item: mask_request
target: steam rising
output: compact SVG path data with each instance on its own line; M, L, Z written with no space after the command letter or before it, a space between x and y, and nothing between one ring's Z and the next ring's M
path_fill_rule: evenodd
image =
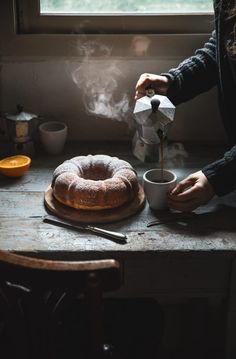
M110 58L111 48L102 44L91 42L87 42L78 48L80 56L82 57L82 61L79 67L74 70L72 74L72 78L75 84L82 90L83 98L83 102L88 113L94 114L100 117L104 117L120 121L127 121L130 108L129 99L127 93L117 91L119 82L124 76L119 66L118 61L115 61ZM124 87L119 86L119 89Z
M164 159L169 162L168 163L169 166L175 166L180 167L184 166L186 158L188 158L188 153L185 149L183 144L179 142L174 142L176 143L168 144L169 145L164 147Z

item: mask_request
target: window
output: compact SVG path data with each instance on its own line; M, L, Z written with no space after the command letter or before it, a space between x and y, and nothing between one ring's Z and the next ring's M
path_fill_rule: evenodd
M204 12L211 12L213 7L212 0L146 0L113 0L108 1L100 0L85 0L81 1L75 0L41 0L39 5L41 14L73 14L90 13L97 14L101 13L112 14L126 13L137 14L137 13L141 14L146 13L146 14L161 13L180 13L193 12L197 13Z
M210 33L213 23L213 18L212 0L106 0L63 0L16 0L18 15L18 31L21 33L45 33L78 34L112 34L163 33L167 34L174 33Z

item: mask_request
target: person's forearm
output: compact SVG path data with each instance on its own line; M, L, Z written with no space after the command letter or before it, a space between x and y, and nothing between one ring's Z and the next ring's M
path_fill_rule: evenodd
M167 95L174 104L177 105L190 99L201 93L206 91L216 85L218 73L216 61L216 45L215 32L213 32L211 37L207 43L205 43L204 47L196 51L195 55L185 60L176 68L171 69L166 73L161 74L165 75L171 79L170 85L168 90Z
M204 167L202 171L212 186L214 190L217 195L222 196L236 189L236 145L226 152L223 158Z

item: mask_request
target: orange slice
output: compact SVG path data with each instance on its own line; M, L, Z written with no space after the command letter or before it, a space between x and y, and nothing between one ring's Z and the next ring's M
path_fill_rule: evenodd
M0 163L0 173L10 177L19 177L23 175L28 169L31 163L31 158L27 156L23 155L17 155L15 156L7 157L1 160Z

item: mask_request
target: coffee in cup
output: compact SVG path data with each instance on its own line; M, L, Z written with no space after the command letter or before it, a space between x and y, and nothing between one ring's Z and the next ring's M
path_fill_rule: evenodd
M155 210L162 210L167 208L167 196L170 191L176 186L177 178L175 174L172 171L163 169L151 169L144 173L143 178L143 184L145 195L150 207Z

